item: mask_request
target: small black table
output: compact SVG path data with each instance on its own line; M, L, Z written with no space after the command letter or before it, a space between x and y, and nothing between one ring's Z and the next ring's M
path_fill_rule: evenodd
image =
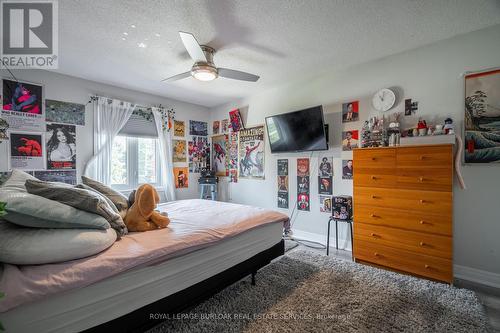
M330 231L330 225L332 221L335 221L335 225L336 239L335 238L336 246L337 251L338 249L338 222L341 222L348 223L350 227L351 245L353 247L353 235L352 224L352 220L347 220L337 219L332 216L331 216L328 222L327 246L327 256L329 255L329 251ZM352 259L353 257L353 249L352 250Z

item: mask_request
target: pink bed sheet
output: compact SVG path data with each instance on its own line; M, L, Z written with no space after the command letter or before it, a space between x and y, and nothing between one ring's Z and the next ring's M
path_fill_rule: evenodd
M4 264L3 274L0 278L0 290L7 294L0 302L0 313L23 304L76 288L81 288L131 269L158 263L208 246L251 229L270 223L282 223L288 221L288 216L271 210L235 204L196 199L170 202L160 205L159 209L168 213L171 220L169 228L141 233L132 233L125 236L108 249L94 256L76 260L54 264L20 266Z

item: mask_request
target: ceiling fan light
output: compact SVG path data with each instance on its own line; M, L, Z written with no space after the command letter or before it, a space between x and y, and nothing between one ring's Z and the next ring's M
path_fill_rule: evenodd
M192 73L192 75L193 77L200 81L211 81L217 78L217 73L213 71L203 70L197 70Z

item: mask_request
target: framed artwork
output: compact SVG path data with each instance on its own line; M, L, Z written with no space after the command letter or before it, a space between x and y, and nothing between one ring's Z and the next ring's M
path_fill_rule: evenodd
M199 136L208 136L208 126L207 122L189 120L189 133L190 135Z
M228 176L229 174L228 156L227 152L228 144L228 135L222 134L223 135L212 136L212 168L215 172L216 176Z
M258 179L264 179L264 158L265 154L264 151L265 147L264 140L264 125L258 126L246 129L241 129L239 132L239 166L240 164L239 173L239 178Z
M174 120L174 136L177 137L185 137L185 122L183 121L178 120Z
M353 160L342 160L342 179L353 179L354 170L353 169Z
M229 127L229 119L223 119L221 122L221 133L228 133Z
M9 151L10 157L10 169L14 168L22 170L46 170L46 154L44 142L45 142L45 133L18 131L11 131L9 143L10 147Z
M219 134L220 125L220 121L216 120L217 121L213 121L212 130L212 134L215 135Z
M353 149L358 147L358 142L359 134L358 130L350 130L348 131L343 131L342 134L342 150L345 151L349 151Z
M289 208L289 188L288 165L288 159L277 159L277 167L278 189L278 195L277 202L278 208L285 208L285 209Z
M85 105L81 104L46 99L45 104L45 118L47 122L52 122L65 124L85 126Z
M186 140L175 140L175 139L172 141L173 145L173 162L186 162L187 157L186 154Z
M51 169L55 170L62 169L76 169L76 126L74 125L47 123L46 128L46 132L45 139L46 137L47 160L47 169Z
M329 213L333 212L332 211L332 197L330 196L319 195L320 205L320 212Z
M36 132L45 131L45 121L43 100L44 92L42 85L31 83L14 81L7 79L2 79L2 90L1 117L8 122L10 129L18 129L24 131L34 131Z
M235 109L229 112L229 116L230 124L232 131L237 132L241 129L243 129L244 128L241 116L239 109Z
M464 153L464 159L465 163L496 163L500 162L500 69L497 70L467 75L465 78L465 99L464 142L465 146Z
M174 167L174 175L175 187L179 189L180 188L188 188L189 184L188 185L189 180L188 177L189 179L188 167Z
M358 121L359 119L359 102L357 101L352 101L354 102L343 103L342 106L342 122L344 123Z
M301 211L310 211L310 175L309 158L298 158L297 161L297 209Z

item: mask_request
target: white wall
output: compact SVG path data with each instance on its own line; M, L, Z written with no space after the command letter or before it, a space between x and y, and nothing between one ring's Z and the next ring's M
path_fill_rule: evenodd
M20 80L43 84L45 89L45 98L83 104L87 103L91 94L96 94L128 101L146 106L161 105L174 108L177 120L186 120L186 126L189 120L209 121L209 110L204 107L161 97L104 84L41 70L17 70L12 73ZM77 178L81 176L85 165L93 153L93 127L92 104L86 106L85 126L77 126ZM178 200L198 197L197 182L198 174L190 174L189 180L190 188L176 190ZM0 171L5 171L7 167L7 142L2 142L0 146ZM8 72L1 70L2 77L9 78Z
M312 164L314 168L318 156L327 154L335 156L334 194L352 194L352 183L341 179L340 158L347 158L352 154L340 150L340 103L360 99L361 118L366 118L369 113L374 113L369 102L373 93L382 87L400 87L403 91L403 98L411 98L419 102L418 116L441 120L448 116L452 117L460 131L464 110L464 82L461 74L465 72L500 66L500 25L457 37L341 71L329 72L317 77L303 77L252 97L212 109L212 121L227 118L227 112L233 108L238 107L242 108L245 125L250 126L263 123L266 116L323 104L329 122L333 124L334 146L328 153L315 153ZM500 165L464 166L463 173L468 189L462 192L455 184L454 195L454 265L467 267L500 274L500 223L498 203L500 184ZM272 208L276 208L276 158L290 157L290 192L292 209L296 190L296 156L305 157L310 154L288 154L272 155L266 143L265 170L266 180L241 180L236 184L229 185L230 199L235 202ZM300 231L321 234L326 240L327 215L320 213L317 195L317 180L314 173L311 178L311 212L300 212L294 222L294 228ZM402 111L404 106L400 103L395 110ZM344 128L360 127L362 122Z

